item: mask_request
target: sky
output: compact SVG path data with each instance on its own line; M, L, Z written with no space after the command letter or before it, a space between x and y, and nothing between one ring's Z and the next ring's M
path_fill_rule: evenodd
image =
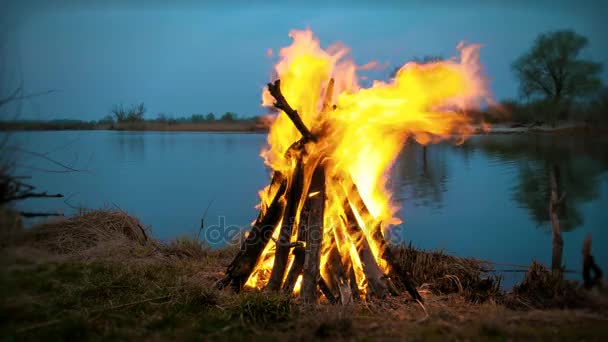
M355 62L361 65L371 61L391 64L387 69L368 73L368 78L386 80L392 69L417 56L438 55L448 58L457 55L456 45L461 41L482 44L481 57L494 98L498 100L517 97L518 85L510 68L511 63L529 48L538 34L559 29L572 29L588 38L590 43L582 56L606 64L608 60L608 22L604 17L608 10L608 1L535 1L533 6L523 1L323 1L178 1L0 0L0 98L22 83L26 94L54 90L49 94L28 99L18 107L8 108L8 116L18 109L20 119L68 119L97 120L108 114L113 105L145 103L148 110L145 117L154 118L160 113L175 117L232 111L243 117L263 114L267 111L261 106L261 90L268 81L274 60L266 55L269 48L275 52L291 43L288 34L291 29L310 28L320 39L323 47L339 41L349 46ZM608 67L601 72L604 83L608 84Z

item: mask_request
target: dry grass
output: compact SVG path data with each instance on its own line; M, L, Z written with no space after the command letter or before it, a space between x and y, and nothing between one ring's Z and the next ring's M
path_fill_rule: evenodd
M95 211L79 216L38 225L29 230L18 230L14 242L0 247L0 286L6 299L0 303L0 338L4 340L77 339L163 340L206 339L233 340L295 340L411 339L415 340L495 338L535 339L553 337L596 339L606 334L608 315L605 310L585 311L516 311L492 299L499 283L489 275L487 265L481 261L451 257L437 252L422 252L406 247L395 247L395 254L420 286L425 302L425 309L412 301L407 294L345 306L323 304L315 306L299 305L297 299L270 293L218 291L213 287L237 251L237 247L215 250L191 238L178 239L169 243L162 243L146 237L149 232L135 219L120 211ZM526 291L537 292L529 279ZM474 298L474 290L483 293L483 298ZM539 329L539 322L550 322ZM11 252L19 257L6 258Z
M439 251L425 251L415 249L411 246L400 245L390 247L402 268L409 273L414 282L421 291L429 291L436 295L457 293L472 302L480 302L496 298L500 293L500 277L492 274L488 263L481 260L446 255Z
M562 279L562 276L554 275L551 271L538 262L534 261L530 266L524 277L522 282L514 287L505 298L505 304L510 307L517 308L534 308L536 309L590 307L590 303L584 290L576 283Z
M20 240L21 244L25 244L60 255L75 255L81 257L115 254L124 254L124 252L133 250L134 246L145 246L153 242L148 239L149 231L137 219L121 211L111 211L100 210L89 212L75 217L58 219L36 225L30 229L24 230Z

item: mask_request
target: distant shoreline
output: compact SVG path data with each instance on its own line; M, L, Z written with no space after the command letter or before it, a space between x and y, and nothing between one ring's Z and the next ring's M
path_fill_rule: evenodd
M83 131L87 130L112 131L187 132L246 133L252 133L265 134L269 131L267 127L254 120L218 121L209 122L183 123L144 122L111 124L96 124L78 121L52 121L48 122L36 121L0 121L0 131ZM506 123L490 125L489 131L484 131L481 126L476 126L473 134L522 134L526 133L547 134L575 134L608 133L608 128L592 126L588 124L579 122L561 123L555 127L548 125L527 125L511 123Z
M98 124L76 121L41 122L35 121L10 121L0 122L0 131L51 131L74 130L96 130L119 131L136 131L179 132L237 132L268 133L268 128L253 120L238 120L236 121L220 121L193 123L177 123L147 122L108 124Z

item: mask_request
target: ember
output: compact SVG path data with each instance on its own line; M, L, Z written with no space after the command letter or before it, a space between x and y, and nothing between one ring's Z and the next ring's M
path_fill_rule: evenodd
M270 185L261 191L260 213L234 261L229 266L225 277L218 284L221 288L231 284L236 291L248 287L299 295L304 302L316 303L320 293L331 302L348 303L357 298L381 297L398 293L395 281L401 282L413 298L422 300L406 273L398 268L384 238L384 229L401 222L394 216L397 209L386 186L386 174L409 135L423 144L449 139L460 141L473 132L472 122L465 114L467 109L478 105L487 95L478 60L478 46L459 45L461 58L420 65L410 62L401 67L390 83L375 81L369 89L358 86L355 63L347 57L348 49L341 45L333 45L324 50L310 30L290 32L294 44L279 51L280 59L275 68L278 78L263 90L263 103L281 110L270 128L267 147L261 155L274 172Z

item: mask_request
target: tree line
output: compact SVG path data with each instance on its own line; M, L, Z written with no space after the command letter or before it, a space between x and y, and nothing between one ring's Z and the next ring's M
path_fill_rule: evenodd
M239 118L237 114L233 112L226 112L218 117L212 112L205 114L192 114L189 116L174 117L163 113L158 113L155 119L146 119L144 116L147 111L147 109L144 103L140 103L127 107L121 104L113 107L109 115L107 115L97 122L99 124L129 123L150 122L155 122L171 124L184 123L214 122L215 121L229 122L246 119L253 119L251 118Z

